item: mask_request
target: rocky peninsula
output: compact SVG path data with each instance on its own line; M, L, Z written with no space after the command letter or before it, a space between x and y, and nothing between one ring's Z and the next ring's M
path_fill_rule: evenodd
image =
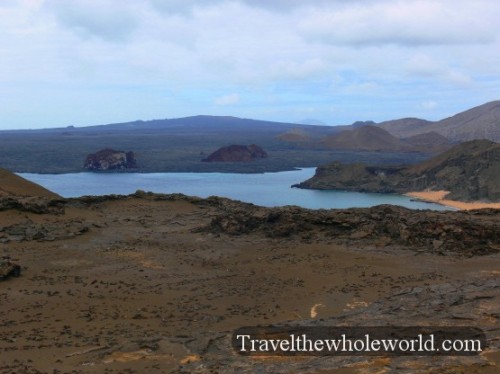
M317 168L315 175L310 179L293 186L299 188L322 189L335 189L367 192L390 193L409 193L417 191L447 191L446 195L441 198L466 202L475 202L480 201L488 203L500 202L500 144L487 140L476 140L460 144L430 159L412 166L383 166L360 164L342 164L337 162Z

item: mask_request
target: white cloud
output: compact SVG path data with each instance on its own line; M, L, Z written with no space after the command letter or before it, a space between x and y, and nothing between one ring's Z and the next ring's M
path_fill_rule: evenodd
M432 57L426 54L419 53L411 57L407 63L406 68L409 73L425 77L431 77L436 75L440 73L443 69L442 65Z
M325 61L319 58L314 58L310 59L307 59L303 61L295 61L291 59L278 61L273 62L272 66L273 70L272 75L277 78L292 79L301 79L318 76L327 72L329 67Z
M427 109L425 110L430 110L434 109L438 107L438 103L436 101L430 100L426 100L421 103L422 108Z
M468 86L474 84L474 80L468 75L467 74L457 70L449 70L445 75L445 79L446 79L452 83L462 86Z
M429 79L437 79L445 81L455 85L464 86L473 84L474 80L468 75L455 67L446 65L427 55L419 54L412 57L406 65L407 72L411 75ZM448 64L456 64L456 62L449 61Z
M130 38L136 26L137 19L133 12L137 10L129 1L122 1L118 7L114 0L102 0L96 1L74 0L70 1L58 0L46 1L46 7L56 15L56 19L60 22L62 26L71 29L83 37L96 37L111 41L124 41Z
M476 1L472 2L456 1L404 0L406 1L374 1L352 6L343 5L324 9L314 8L307 12L301 23L301 28L307 37L320 41L333 44L343 44L363 46L392 44L411 47L425 45L454 45L480 43L492 43L495 39L495 33L491 33L497 23L495 11L485 16L485 11L492 5L494 9L499 10L499 6L490 1Z
M6 0L0 2L0 79L3 94L13 106L33 110L32 118L44 118L39 106L22 105L33 93L53 95L55 91L76 92L87 104L87 112L96 114L93 123L98 123L103 107L121 114L120 108L95 102L97 97L137 97L137 116L152 117L144 108L152 107L141 99L156 103L164 117L205 112L213 109L213 105L233 105L242 99L237 93L245 93L245 115L269 113L289 114L294 107L314 107L318 112L332 106L349 105L361 112L355 105L360 97L387 102L404 98L415 107L430 90L450 96L439 103L453 102L452 97L493 97L498 94L500 47L500 29L496 26L500 10L500 2L491 0L466 1L462 0L358 0L354 1L306 0L143 0ZM59 95L46 103L60 102L52 107L47 104L44 110L61 114L60 123L64 123L66 114L60 108L71 107L76 117L79 110L68 95ZM278 109L269 108L268 97L279 97ZM165 92L169 92L170 107L165 106ZM100 110L91 110L93 101ZM221 92L232 93L220 97Z
M372 95L377 92L380 88L378 84L374 82L363 82L359 83L356 83L349 85L345 87L345 91L350 94L363 95Z
M232 93L224 96L219 97L214 100L214 104L223 106L236 104L240 102L240 95L236 93Z

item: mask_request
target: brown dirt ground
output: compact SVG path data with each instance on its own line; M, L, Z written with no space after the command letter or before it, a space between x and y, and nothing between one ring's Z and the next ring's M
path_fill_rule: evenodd
M302 242L291 239L274 239L255 234L232 237L207 233L193 233L191 229L207 224L215 213L214 208L183 201L158 201L131 198L83 206L67 207L64 216L52 214L39 215L11 210L0 212L0 227L24 220L42 223L73 219L89 225L89 231L79 236L55 241L24 241L1 244L2 252L18 259L22 266L22 275L0 283L0 373L161 373L176 372L178 365L203 359L186 349L182 342L202 332L230 331L238 327L333 316L368 305L378 299L412 286L423 286L476 276L482 272L491 273L499 268L498 256L459 258L417 253L408 250L363 248L322 241ZM328 372L369 372L366 367L351 367Z

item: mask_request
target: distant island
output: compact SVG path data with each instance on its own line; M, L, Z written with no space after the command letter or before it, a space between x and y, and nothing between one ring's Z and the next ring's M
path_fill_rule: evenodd
M127 152L123 151L118 151L111 149L107 148L102 150L101 150L96 153L88 155L84 163L84 168L91 171L99 171L116 170L133 169L137 168L137 162L135 158L134 152L130 151Z
M201 161L205 162L250 162L259 159L268 157L268 155L262 148L254 144L252 144L247 146L243 145L232 145L220 148Z
M343 163L360 163L381 165L414 164L428 159L464 141L486 139L496 142L500 141L500 101L492 101L439 121L431 121L415 118L404 118L377 123L369 120L357 121L350 125L337 126L307 125L240 118L228 116L213 116L203 115L181 118L137 121L82 127L71 126L34 130L18 130L0 131L0 166L16 172L41 173L67 173L88 170L155 172L227 172L254 173L292 170L297 167L316 167L337 161ZM258 162L221 161L202 162L202 158L211 159L210 155L222 145L257 144L269 157L256 158ZM140 161L135 168L121 155L117 164L107 161L105 154L99 161L83 164L89 155L106 149L120 153L133 148L134 155L140 155Z

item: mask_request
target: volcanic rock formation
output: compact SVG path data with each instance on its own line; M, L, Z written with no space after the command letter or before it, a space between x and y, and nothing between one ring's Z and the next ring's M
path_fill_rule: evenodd
M341 133L329 136L323 139L321 143L323 147L338 149L347 149L361 151L375 151L398 152L403 152L416 151L415 147L395 137L385 130L375 126L369 125L343 131Z
M84 168L90 170L119 170L123 169L136 168L137 164L134 153L131 151L127 152L123 151L116 151L112 149L106 148L94 154L89 154L86 159L84 164Z
M267 158L268 156L266 152L260 147L254 144L248 146L242 145L232 145L225 147L219 149L211 154L206 158L201 161L205 162L248 162L253 161L260 158Z
M301 188L322 189L337 189L357 191L389 193L404 193L413 191L434 190L441 190L450 191L448 199L467 201L477 201L482 200L494 202L500 201L500 144L485 140L475 140L458 145L443 153L419 164L407 167L368 166L363 164L341 164L337 162L317 168L315 175L311 179L293 186Z
M376 125L386 130L396 137L403 138L430 132L436 132L453 141L458 142L468 141L476 139L488 139L494 141L500 141L500 101L494 101L470 109L457 114L451 117L435 122L423 120L415 118L409 118L387 121L378 124Z

